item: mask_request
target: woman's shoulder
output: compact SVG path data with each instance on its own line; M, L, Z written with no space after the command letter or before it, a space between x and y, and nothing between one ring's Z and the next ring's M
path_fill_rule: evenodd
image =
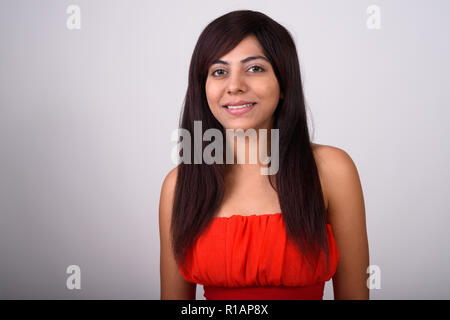
M342 169L347 166L354 164L349 154L344 150L333 146L327 145L317 144L311 143L312 148L315 159L318 167L324 170L335 170L340 168Z
M354 177L357 172L356 166L349 154L344 150L333 146L316 144L312 144L313 152L320 176L328 186L339 185L339 181L343 179L348 179L350 175Z
M169 171L166 175L162 184L160 196L160 215L164 215L166 219L170 220L171 212L174 196L177 178L178 170L178 166Z
M165 181L173 182L174 180L176 181L179 166L177 166L173 168L166 174Z
M350 155L343 149L328 145L314 144L312 143L312 149L318 170L324 197L325 205L328 211L331 200L337 189L341 188L358 178L357 169Z
M178 167L180 166L176 166L176 167L172 169L165 175L162 186L162 189L174 189L174 188L176 184L178 172Z

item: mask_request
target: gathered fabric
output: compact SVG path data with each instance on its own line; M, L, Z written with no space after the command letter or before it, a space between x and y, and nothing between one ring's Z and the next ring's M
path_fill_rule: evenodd
M190 282L203 285L205 291L204 295L206 299L221 299L225 300L240 299L322 299L325 282L331 279L336 271L339 258L339 254L330 224L326 224L329 250L330 268L327 268L325 251L320 253L319 262L314 270L307 262L304 253L300 252L291 240L287 238L282 213L271 214L253 215L248 216L236 215L229 217L216 217L211 222L202 232L196 241L189 249L183 264L178 266L183 278Z

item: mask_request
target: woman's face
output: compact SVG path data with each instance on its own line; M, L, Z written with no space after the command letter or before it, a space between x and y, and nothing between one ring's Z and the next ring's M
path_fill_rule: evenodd
M213 63L209 68L205 86L207 100L212 113L225 129L236 129L241 128L245 130L249 128L259 129L264 128L268 129L272 128L272 117L280 98L280 91L279 84L271 65L263 51L256 37L252 35L244 39L232 50ZM252 106L244 106L250 102Z

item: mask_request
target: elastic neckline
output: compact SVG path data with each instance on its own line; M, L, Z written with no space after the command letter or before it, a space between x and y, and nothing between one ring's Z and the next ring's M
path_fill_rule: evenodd
M275 216L282 215L281 211L280 213L260 214L244 215L234 214L228 217L216 217L212 219L215 220L219 220L228 221L235 218L245 218L260 217ZM326 225L331 226L331 224L330 223L326 223Z
M236 217L246 218L253 217L270 216L274 216L283 214L280 212L277 213L261 214L243 215L235 214L228 217L216 217L213 219L230 219Z

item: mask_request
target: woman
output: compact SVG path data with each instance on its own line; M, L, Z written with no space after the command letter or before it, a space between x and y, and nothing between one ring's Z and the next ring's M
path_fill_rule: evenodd
M298 58L295 45L288 31L282 26L261 12L241 10L228 13L211 22L200 35L191 60L188 86L180 128L194 132L194 121L201 121L203 130L218 129L225 135L225 129L277 129L279 137L279 167L275 174L261 175L261 169L267 165L260 161L252 164L196 163L181 163L166 176L161 191L159 214L161 249L161 299L196 299L196 284L204 285L206 299L322 299L325 281L333 278L334 299L369 299L369 292L366 283L369 258L363 194L357 170L352 160L345 151L331 146L313 144L310 140ZM246 156L255 142L249 139L245 143ZM239 155L234 147L235 160Z

